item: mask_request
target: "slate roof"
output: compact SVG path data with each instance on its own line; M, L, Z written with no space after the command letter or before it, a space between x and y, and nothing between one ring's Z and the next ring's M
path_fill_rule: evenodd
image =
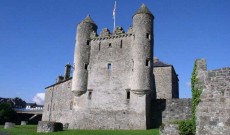
M141 6L135 14L149 14L153 16L153 15L150 11L145 4L142 4Z
M91 17L90 16L89 14L83 21L84 22L91 23L95 24Z

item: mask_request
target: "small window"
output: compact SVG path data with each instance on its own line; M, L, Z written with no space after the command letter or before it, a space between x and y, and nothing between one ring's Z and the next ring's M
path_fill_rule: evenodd
M74 109L73 108L73 102L71 100L70 105L70 110Z
M99 44L99 50L100 52L101 45L101 41Z
M92 96L92 91L89 91L88 95L88 99L91 100Z
M109 48L113 47L112 46L110 42L109 44Z
M120 48L122 48L122 39L120 43Z
M87 40L87 45L91 44L90 43L90 40Z
M127 91L127 99L130 99L130 91Z
M135 40L135 35L133 35L133 40Z
M146 38L150 40L151 38L150 34L148 32L146 35Z
M132 71L134 71L134 60L132 58Z
M87 70L88 68L88 64L85 64L84 69Z
M146 66L150 66L150 60L148 58L146 61Z
M112 67L111 63L108 63L107 69L108 68L110 71Z

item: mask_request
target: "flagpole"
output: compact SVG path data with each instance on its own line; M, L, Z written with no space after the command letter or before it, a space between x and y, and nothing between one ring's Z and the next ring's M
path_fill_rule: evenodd
M116 0L115 0L113 12L114 25L114 30L112 31L115 31L116 23Z
M115 31L116 23L115 19L117 18L114 16L114 30L112 31Z

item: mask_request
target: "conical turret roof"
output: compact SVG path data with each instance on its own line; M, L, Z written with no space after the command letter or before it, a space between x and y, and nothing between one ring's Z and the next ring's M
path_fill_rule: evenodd
M145 4L142 4L141 6L135 14L135 15L138 14L149 14L153 16L153 15L150 11Z
M89 16L91 15L87 15L87 16L82 22L92 23L95 24L91 17Z

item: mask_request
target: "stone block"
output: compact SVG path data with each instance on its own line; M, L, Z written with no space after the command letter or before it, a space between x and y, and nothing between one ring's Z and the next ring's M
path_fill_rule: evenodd
M41 132L45 133L50 132L62 131L63 129L63 124L58 122L43 121L39 121L37 128L37 131L38 133Z
M9 122L5 122L4 129L8 129L13 128L15 127L15 123Z
M21 121L21 125L27 125L28 121Z

